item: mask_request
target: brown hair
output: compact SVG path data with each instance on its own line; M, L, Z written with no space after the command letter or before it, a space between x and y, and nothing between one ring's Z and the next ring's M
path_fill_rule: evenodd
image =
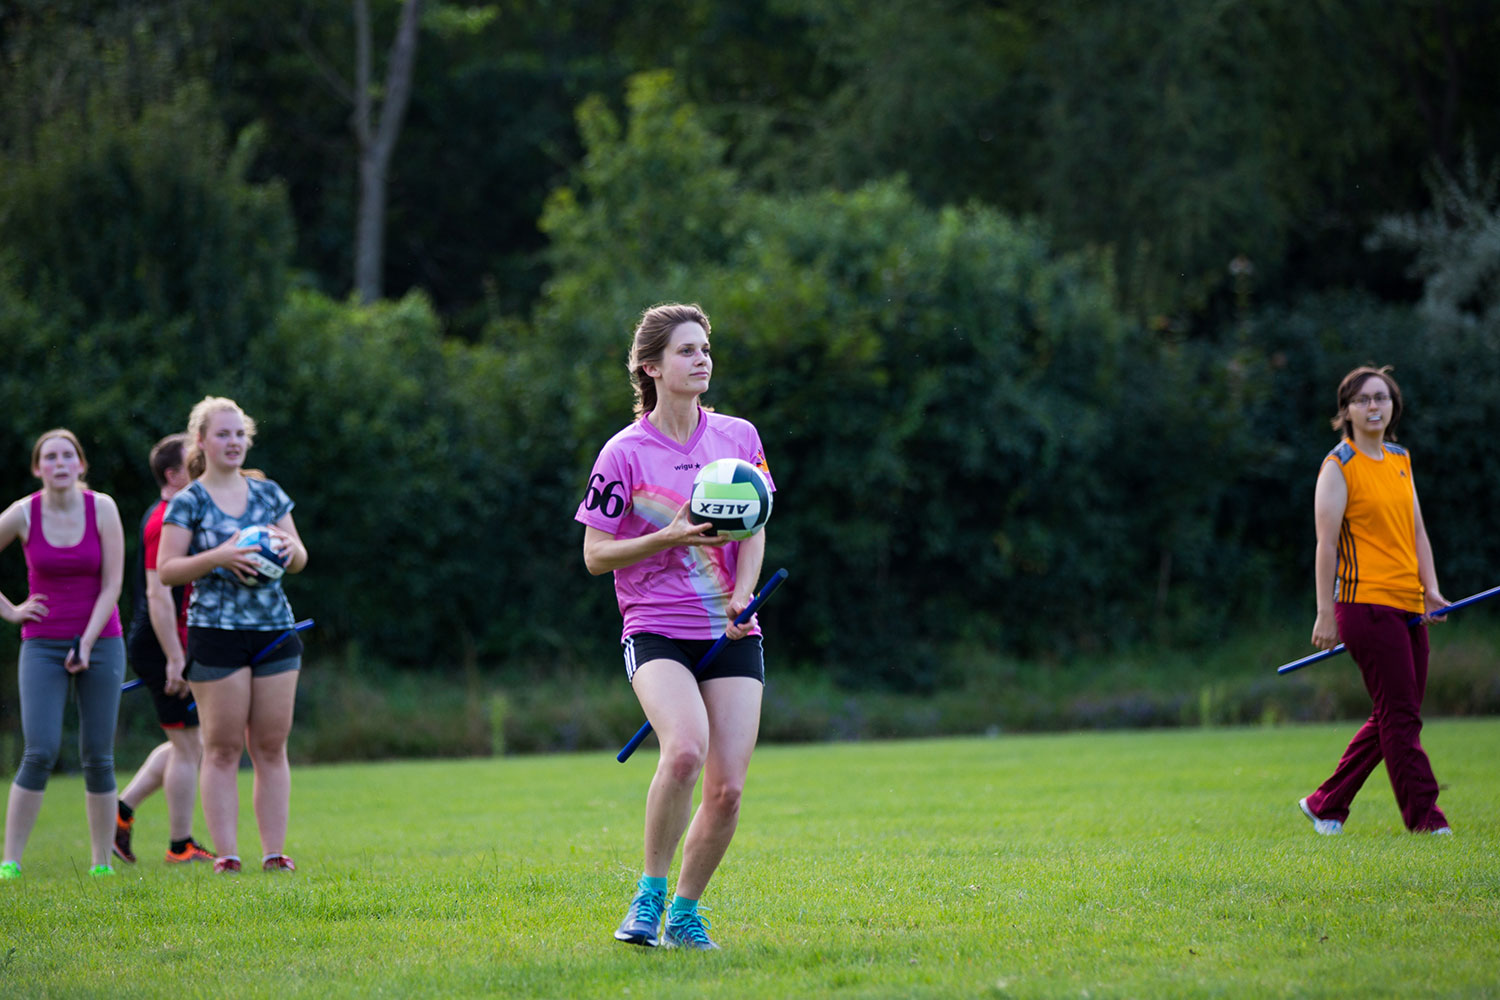
M1337 412L1331 421L1332 428L1340 432L1343 437L1353 439L1352 421L1348 413L1349 404L1365 380L1370 377L1379 377L1385 382L1392 400L1393 408L1392 415L1385 429L1384 440L1396 442L1395 430L1403 411L1403 402L1400 388L1391 375L1392 365L1381 366L1365 365L1351 371L1342 378L1337 391Z
M79 476L79 481L84 482L88 464L85 453L79 440L75 434L66 428L59 427L45 431L35 440L31 454L31 469L34 474L38 469L43 444L49 439L62 438L70 442L73 446L83 468Z
M186 434L188 441L186 459L187 470L191 478L196 479L206 471L206 460L199 442L206 433L209 421L213 415L222 412L237 412L243 419L246 432L246 447L253 445L256 426L254 419L247 414L231 398L207 396L194 406L190 414ZM253 478L264 478L264 474L255 469L242 469L240 474Z
M166 474L170 470L183 466L185 452L188 442L188 436L184 433L176 433L164 437L152 448L149 458L149 465L159 488L163 488L167 485Z
M638 418L655 408L657 400L654 380L643 370L646 363L660 363L670 341L672 330L684 323L695 323L701 326L706 334L712 333L706 313L696 304L667 303L654 306L645 311L635 329L628 363L635 399L634 414Z

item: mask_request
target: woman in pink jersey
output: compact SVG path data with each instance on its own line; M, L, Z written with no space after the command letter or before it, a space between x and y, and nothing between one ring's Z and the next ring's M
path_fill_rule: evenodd
M80 757L84 769L93 876L114 875L109 863L115 822L114 734L125 662L124 642L117 607L122 582L124 557L123 530L114 500L82 486L87 464L78 438L66 429L53 429L38 437L32 452L31 472L42 482L42 489L13 503L0 517L0 549L19 538L28 566L28 598L16 605L0 594L0 616L23 627L18 680L25 748L20 769L9 793L0 879L19 878L21 857L41 807L45 787L60 750L63 716L70 683L76 686L80 725Z
M1406 827L1415 832L1452 833L1437 802L1439 786L1420 740L1422 703L1428 671L1427 621L1437 620L1448 603L1440 593L1431 544L1428 539L1406 449L1391 443L1403 408L1401 393L1388 368L1360 367L1346 374L1337 390L1338 411L1331 424L1344 438L1323 460L1315 489L1317 615L1310 641L1320 649L1330 649L1342 640L1362 675L1373 702L1373 712L1351 740L1332 775L1298 806L1320 835L1340 834L1354 798L1367 778L1383 759ZM1422 622L1411 628L1407 622L1420 614Z
M613 571L617 598L624 621L622 637L627 676L660 741L660 758L646 798L643 876L615 939L635 945L715 949L696 905L734 836L749 762L757 737L764 676L763 656L757 622L739 626L732 621L752 600L766 548L763 531L740 543L707 534L709 525L690 523L687 504L697 470L715 459L739 457L767 470L759 435L748 421L714 413L699 404L712 375L708 318L698 306L669 304L647 309L635 331L629 365L638 419L614 436L598 455L575 519L585 525L584 560L592 575ZM667 910L666 882L673 857L686 832L675 898ZM694 677L693 668L721 633L731 640L705 672ZM703 784L700 808L692 812L693 792L701 773Z

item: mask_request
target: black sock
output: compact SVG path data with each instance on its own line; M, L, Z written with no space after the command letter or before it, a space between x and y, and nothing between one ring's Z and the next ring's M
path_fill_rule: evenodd
M175 853L181 854L186 848L188 844L192 842L191 836L182 840L172 840L170 843L170 850Z
M118 812L121 819L128 821L133 817L133 809L122 800L118 800Z

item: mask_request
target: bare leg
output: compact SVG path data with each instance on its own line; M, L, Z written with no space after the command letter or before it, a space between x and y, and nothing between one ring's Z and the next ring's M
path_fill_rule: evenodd
M44 795L43 791L26 789L12 783L7 808L3 861L20 861L39 813Z
M696 681L685 667L672 660L654 660L639 666L634 677L633 688L657 734L662 751L647 797L644 845L644 872L651 877L667 877L674 853L691 816L693 791L708 755L709 719Z
M219 681L190 681L200 716L203 754L199 781L204 817L216 851L221 855L237 855L238 791L238 770L245 743L245 734L251 699L251 671L244 668Z
M119 796L120 800L133 810L139 808L140 803L163 786L163 781L172 749L171 742L164 742L155 747Z
M168 730L170 752L164 770L163 783L169 818L169 838L174 841L184 840L191 835L198 771L202 756L202 740L198 727Z
M293 719L296 687L300 671L294 670L252 680L252 701L248 727L248 746L254 770L253 804L263 852L267 854L280 854L284 851L289 814L291 780L287 751L287 742Z
M709 717L710 745L704 773L702 800L687 832L676 894L689 899L700 899L725 853L737 827L741 797L757 737L763 685L754 678L730 677L706 681L700 686Z
M91 864L95 866L110 864L116 826L118 793L113 789L107 792L100 793L86 792L86 810L90 834Z

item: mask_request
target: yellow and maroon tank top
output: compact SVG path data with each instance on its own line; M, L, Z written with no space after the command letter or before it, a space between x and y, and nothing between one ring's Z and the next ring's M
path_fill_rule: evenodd
M1338 560L1335 588L1336 602L1378 604L1418 613L1424 612L1423 588L1419 580L1415 541L1415 498L1409 453L1397 445L1384 442L1382 459L1372 459L1346 439L1326 456L1323 462L1337 461L1344 477L1348 498L1337 546Z

